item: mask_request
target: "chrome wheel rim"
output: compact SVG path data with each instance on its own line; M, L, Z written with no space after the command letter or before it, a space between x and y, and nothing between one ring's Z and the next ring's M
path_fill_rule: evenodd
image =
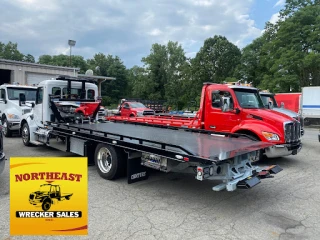
M101 172L105 173L109 173L112 167L112 157L110 152L107 148L103 147L99 150L97 157L97 160L98 166Z
M27 127L24 127L22 133L22 138L24 143L26 143L28 140L29 136L29 132Z
M7 121L4 121L3 125L3 129L2 129L5 136L7 133Z

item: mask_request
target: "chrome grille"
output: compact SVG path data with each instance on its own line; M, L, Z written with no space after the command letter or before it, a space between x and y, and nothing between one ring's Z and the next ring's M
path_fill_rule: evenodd
M293 121L291 122L286 122L284 126L285 136L285 141L288 143L295 142L299 140L301 136L301 124L297 121Z

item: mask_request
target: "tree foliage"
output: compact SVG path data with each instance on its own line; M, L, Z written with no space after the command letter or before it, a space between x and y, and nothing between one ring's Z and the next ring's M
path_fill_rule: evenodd
M71 59L69 55L65 55L62 54L58 55L53 55L55 56L47 55L41 55L39 58L38 63L41 64L51 65L58 66L67 67L71 67L80 68L80 73L86 73L84 72L88 69L88 65L86 61L82 56L77 55L73 55L72 54Z
M25 55L21 53L18 49L18 44L10 41L7 44L0 42L0 58L9 60L20 61L29 62L34 63L35 61L33 56L29 54Z
M87 61L89 68L93 70L96 75L106 76L110 76L116 78L116 81L107 81L102 83L102 87L101 92L102 96L109 96L108 100L111 103L118 103L119 99L124 98L128 95L127 86L127 72L126 68L121 60L118 56L107 55L107 56L102 53L97 53L99 54L95 54L93 58Z

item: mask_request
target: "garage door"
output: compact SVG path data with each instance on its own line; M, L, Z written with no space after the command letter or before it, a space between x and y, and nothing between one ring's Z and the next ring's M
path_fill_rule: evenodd
M50 80L50 79L58 77L58 75L46 74L30 73L26 73L26 77L27 83L28 85L37 84L42 81L45 80Z

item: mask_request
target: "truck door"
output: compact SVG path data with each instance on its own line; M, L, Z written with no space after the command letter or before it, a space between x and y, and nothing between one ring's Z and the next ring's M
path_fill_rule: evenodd
M238 115L234 112L234 100L230 92L226 91L213 91L211 94L211 99L209 98L206 104L205 123L205 129L208 130L224 132L230 132L236 125L240 123L240 119ZM223 107L228 108L224 113L222 110ZM226 97L230 101L223 101Z
M35 107L33 109L34 114L34 119L35 123L39 126L43 126L42 122L43 120L43 87L39 87L37 90L36 100Z
M130 113L130 107L128 103L124 103L121 109L121 116L123 116L128 117Z
M0 89L0 118L1 116L2 115L4 110L6 107L5 101L6 99L5 89Z

